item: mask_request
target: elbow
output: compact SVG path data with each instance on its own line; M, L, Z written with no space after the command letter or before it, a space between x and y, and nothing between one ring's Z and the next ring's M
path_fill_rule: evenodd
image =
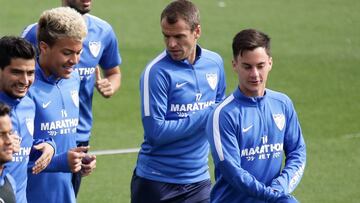
M160 126L159 122L154 119L151 117L147 116L142 119L144 132L144 138L151 146L158 145L160 142L160 138L161 132L158 130L162 128L158 127Z

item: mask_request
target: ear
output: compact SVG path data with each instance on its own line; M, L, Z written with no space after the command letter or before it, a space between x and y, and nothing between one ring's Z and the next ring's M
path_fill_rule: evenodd
M201 35L201 26L199 25L198 24L194 30L195 38L195 39L199 39Z
M49 45L43 41L40 41L39 43L39 47L40 53L47 53L45 52L49 49Z
M269 57L269 72L272 68L273 62L272 60L272 57Z
M233 70L234 72L238 73L237 63L236 59L233 58L232 60L232 64Z

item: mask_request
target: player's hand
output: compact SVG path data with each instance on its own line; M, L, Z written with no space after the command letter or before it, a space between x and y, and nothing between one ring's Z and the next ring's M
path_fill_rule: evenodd
M83 147L77 147L69 150L68 153L68 164L72 173L75 173L80 171L81 169L82 160L85 156L86 154L85 152L89 149L88 145L87 147L81 146Z
M96 157L97 156L93 155L86 154L84 158L82 159L81 172L82 177L84 177L89 175L93 172L96 167Z
M99 67L96 67L95 72L96 79L95 86L100 94L104 97L107 98L111 97L114 93L115 92L110 81L106 78L102 78L101 75L101 73Z
M41 151L42 151L42 155L35 161L35 164L33 168L32 167L32 172L33 174L37 174L39 173L47 167L51 160L53 156L55 151L53 147L49 144L45 142L39 144L34 146L35 149Z
M12 145L13 149L13 153L18 153L20 150L21 139L20 138L16 132L10 134L10 138Z

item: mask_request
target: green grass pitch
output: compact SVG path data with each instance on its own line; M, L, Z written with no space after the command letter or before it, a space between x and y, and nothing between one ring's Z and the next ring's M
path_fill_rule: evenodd
M194 0L201 12L202 34L199 43L204 47L218 52L223 56L227 75L227 93L232 92L236 86L237 79L231 68L231 42L233 37L239 30L250 27L259 29L269 34L272 39L272 52L274 64L268 83L269 88L287 93L292 98L298 113L307 146L307 164L303 178L294 194L302 202L330 203L359 202L360 196L359 190L360 182L360 93L360 0L305 0L301 1L289 0L224 0L226 7L218 7L218 0ZM91 144L93 150L132 148L139 147L142 140L142 129L140 117L139 84L139 77L146 64L164 48L159 23L160 12L170 0L102 0L93 2L92 13L110 22L114 28L119 39L121 53L123 58L122 71L123 77L121 90L111 99L105 100L95 93L94 104L94 115L95 119ZM78 199L80 203L110 202L119 203L130 202L130 179L136 160L136 154L98 156L97 168L93 175L84 179ZM0 16L0 36L12 34L17 36L25 26L36 21L42 10L60 5L60 0L0 0L1 9ZM209 169L213 170L211 161Z

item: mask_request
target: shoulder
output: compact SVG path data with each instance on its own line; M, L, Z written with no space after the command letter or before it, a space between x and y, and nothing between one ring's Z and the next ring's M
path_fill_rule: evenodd
M164 51L158 55L147 64L145 68L144 73L147 73L154 72L154 70L164 69L170 65L170 61L165 59L167 58L166 51Z
M217 105L214 111L214 116L221 117L226 117L233 113L231 112L237 112L238 110L236 103L236 100L233 94L230 94L229 96L225 98L222 102Z
M211 51L207 49L201 48L202 51L201 58L210 62L213 62L217 64L222 66L223 64L223 60L221 56L217 53L213 51Z
M112 26L109 23L102 19L96 16L90 14L86 14L88 20L88 24L89 28L97 27L98 28L105 30L112 30Z
M284 93L268 89L266 89L267 98L273 103L275 102L280 103L288 107L293 105L292 101L289 96L288 96Z
M21 105L24 107L35 107L35 105L34 101L30 98L29 94L27 94L22 98L21 103Z
M23 36L23 38L29 34L34 34L36 33L37 23L32 23L34 24L31 24L25 27L21 35L22 38Z

